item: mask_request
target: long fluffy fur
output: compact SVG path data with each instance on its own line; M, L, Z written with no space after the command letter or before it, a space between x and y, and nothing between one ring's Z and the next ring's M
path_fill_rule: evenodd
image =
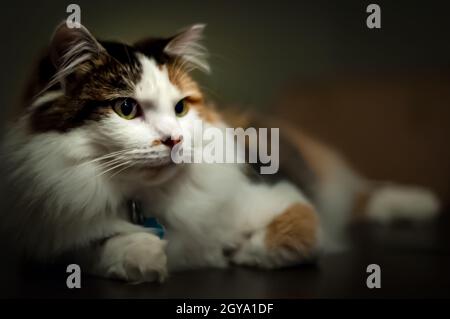
M169 149L160 142L167 138L178 139L183 132L193 131L193 122L202 120L206 127L214 127L225 132L226 123L218 117L205 116L207 107L197 86L187 73L192 67L179 63L180 59L204 70L210 69L203 60L204 51L199 44L204 26L197 25L173 37L160 56L149 56L124 45L113 45L117 58L101 61L90 66L102 85L81 83L78 91L89 100L97 97L99 105L117 96L118 92L108 92L117 83L123 83L123 90L141 103L147 113L143 120L125 120L113 112L111 107L94 106L66 91L50 91L38 98L11 127L2 146L2 174L6 182L3 186L9 209L0 214L2 233L7 234L16 249L28 256L46 262L67 253L94 274L137 282L163 280L167 277L167 271L206 266L223 267L234 264L273 268L308 261L325 245L336 243L333 231L341 232L348 221L348 213L358 191L367 189L367 182L346 166L335 153L319 146L319 153L325 154L327 170L317 169L316 174L321 176L315 203L324 213L321 217L325 232L321 228L313 203L293 184L283 181L274 184L256 183L247 176L244 164L197 164L163 168L169 161ZM405 202L423 204L420 211L429 216L436 211L435 199L422 192L401 192L391 189L379 194L367 205L370 217L383 217L386 210L394 212L400 207L411 209ZM102 50L84 28L80 39L71 43L61 58L58 70L49 83L62 82L83 63ZM142 202L144 215L158 217L167 229L167 236L161 240L150 230L130 222L125 202L136 197ZM178 119L173 112L174 103L187 96L192 109L185 117ZM36 132L31 124L38 114L38 120L50 120ZM317 148L306 147L299 141L299 151L306 154L317 153ZM111 72L94 68L106 61L114 64ZM72 122L56 130L63 119ZM272 235L270 229L281 229L283 233ZM133 68L133 80L121 78L130 75ZM275 220L277 227L270 227Z

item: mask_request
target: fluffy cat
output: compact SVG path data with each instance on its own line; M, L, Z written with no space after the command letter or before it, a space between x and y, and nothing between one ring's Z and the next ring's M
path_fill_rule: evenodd
M101 276L135 282L165 280L169 271L198 267L226 267L231 264L274 268L312 261L321 250L338 247L345 224L355 215L386 221L397 216L424 218L434 215L438 209L438 200L426 189L370 183L351 170L335 152L283 123L278 124L292 151L288 157L298 169L287 173L287 179L271 183L252 180L244 164L214 164L200 163L175 165L171 160L171 150L176 146L186 147L183 136L194 133L194 121L202 121L205 127L215 127L223 130L230 125L205 99L201 89L189 74L193 69L210 70L205 58L206 52L200 44L204 25L195 25L169 38L150 38L131 45L98 40L84 27L70 29L63 23L57 28L28 88L24 107L16 121L11 124L3 144L3 175L6 181L5 193L10 209L3 211L0 217L3 230L16 250L38 261L48 262L67 254L86 271ZM144 215L158 218L167 231L162 240L150 229L130 219L129 200L138 202ZM298 188L303 182L302 170L310 172L313 177L305 189ZM312 191L305 196L309 185Z

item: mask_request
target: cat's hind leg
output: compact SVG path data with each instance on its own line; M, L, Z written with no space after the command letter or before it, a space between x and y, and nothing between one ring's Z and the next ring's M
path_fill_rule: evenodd
M235 250L231 256L231 261L237 265L255 266L263 268L275 268L311 262L315 260L320 250L321 236L321 230L319 218L313 206L308 202L300 198L289 205L285 208L271 215L271 218L265 220L254 229L247 232L246 238L242 241L240 246ZM278 194L285 194L294 188L285 182L273 188L272 197L283 197ZM260 214L256 210L253 214L253 219L267 215L267 212L260 211ZM269 194L264 198L267 200ZM289 186L290 190L286 189Z
M232 257L233 263L241 265L262 267L263 268L274 268L288 266L303 263L312 262L317 256L319 245L319 221L317 215L312 207L303 203L295 203L278 216L266 227L253 232L249 236L236 251Z

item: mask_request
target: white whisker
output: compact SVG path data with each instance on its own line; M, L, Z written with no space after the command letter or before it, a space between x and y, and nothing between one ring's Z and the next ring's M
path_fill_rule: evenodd
M111 178L125 170L129 168L130 168L135 165L135 163L131 161L128 162L132 163L128 165L123 168L122 168L110 176L110 178Z
M80 166L90 164L96 162L113 157L127 154L127 153L131 151L127 149L126 150L122 150L114 152L109 153L98 157L88 161L87 162L83 162L79 164Z
M130 163L130 161L125 161L127 162L122 162L108 169L103 171L95 177L97 178L111 171L112 170L116 169L122 166L126 165Z

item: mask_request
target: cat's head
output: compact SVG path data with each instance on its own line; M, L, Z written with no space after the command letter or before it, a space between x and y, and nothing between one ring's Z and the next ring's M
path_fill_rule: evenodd
M67 142L76 138L77 144L83 146L70 152L71 156L84 161L104 158L96 162L104 168L116 172L121 169L135 173L140 170L151 175L172 166L170 154L173 147L182 147L184 135L191 132L196 121L201 120L212 121L213 113L205 104L203 95L197 84L189 74L195 68L209 72L209 67L205 60L205 50L200 44L204 25L194 25L168 38L151 38L140 41L132 45L116 42L98 41L85 27L69 28L64 22L55 31L45 58L41 62L37 73L38 79L31 86L31 92L38 93L34 99L30 101L27 111L30 129L33 134L52 133L67 137Z

